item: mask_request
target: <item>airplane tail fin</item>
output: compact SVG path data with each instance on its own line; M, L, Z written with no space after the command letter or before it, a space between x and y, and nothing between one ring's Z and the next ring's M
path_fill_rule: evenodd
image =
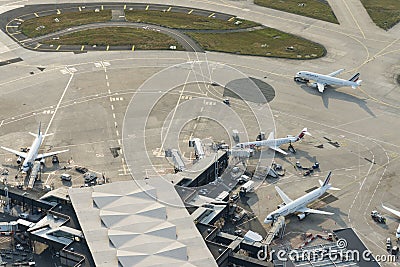
M329 183L331 175L332 172L330 171L325 179L325 180L321 186L322 187L327 186Z
M311 136L312 135L308 132L307 128L304 128L300 133L298 136L298 138L299 140L303 138L305 136L303 135L307 135Z
M356 89L357 87L361 85L362 80L357 80L356 83L357 85L356 86L352 86L352 89Z
M39 122L38 133L37 134L30 132L28 133L35 137L37 138L37 137L41 135L41 122Z
M320 179L319 182L321 187L327 187L328 190L333 190L337 191L341 189L333 187L329 184L329 183L331 175L332 172L330 171L327 176L324 182L323 183Z
M360 76L360 73L357 73L353 75L349 80L349 81L356 82L357 82Z

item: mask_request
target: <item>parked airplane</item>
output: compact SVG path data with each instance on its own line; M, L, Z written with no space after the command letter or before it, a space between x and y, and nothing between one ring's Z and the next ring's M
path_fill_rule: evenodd
M274 136L274 132L271 132L266 140L255 141L240 143L235 146L237 148L242 148L255 147L266 146L276 151L285 155L289 154L283 150L279 147L283 144L285 144L299 141L300 140L305 136L303 135L311 135L307 130L307 128L304 128L299 135L295 136L288 135L286 138L281 138L275 139Z
M307 214L310 213L329 215L333 215L333 213L309 208L306 208L308 204L314 201L324 194L328 190L341 190L333 187L329 183L331 175L331 172L329 172L324 182L319 179L320 187L295 200L290 199L278 186L274 187L284 202L277 210L271 213L265 218L264 223L272 223L280 216L285 216L289 214L295 213L300 220L304 219Z
M400 211L396 211L396 210L389 208L383 205L382 206L382 207L392 213L400 218ZM400 239L400 223L399 225L396 232L396 238Z
M317 88L322 93L327 85L350 86L354 89L361 85L362 80L358 80L361 73L357 73L348 80L337 78L335 76L342 72L345 69L340 69L327 75L320 74L307 71L303 71L297 72L294 78L295 82L308 82L311 80L316 81L310 85L314 88Z
M23 158L24 160L21 169L22 172L28 172L30 168L32 168L34 160L39 160L44 163L44 159L51 156L68 151L70 150L65 150L46 153L39 154L38 152L43 140L43 137L48 136L53 134L49 134L43 135L41 131L41 124L39 124L39 128L38 133L39 134L29 133L35 137L35 139L32 144L27 153L15 150L1 146L0 148L7 151L16 154L18 157L17 162L19 165L22 161Z

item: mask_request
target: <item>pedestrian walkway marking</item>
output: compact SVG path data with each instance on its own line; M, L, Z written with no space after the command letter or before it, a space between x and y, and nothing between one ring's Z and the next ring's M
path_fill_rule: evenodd
M110 101L113 102L118 101L122 101L125 99L122 97L110 97Z

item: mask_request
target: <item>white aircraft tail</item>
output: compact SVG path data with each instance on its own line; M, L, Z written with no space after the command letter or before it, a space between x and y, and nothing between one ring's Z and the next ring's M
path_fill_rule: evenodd
M320 179L319 182L321 187L327 187L327 190L333 190L337 191L341 189L333 187L329 183L332 172L330 171L327 176L324 182L323 183Z
M349 81L356 82L357 82L360 76L360 73L357 73L353 75L349 80Z
M356 83L358 85L352 86L352 89L356 89L357 87L361 85L362 80L357 80Z
M298 138L299 140L303 138L305 136L303 135L307 135L311 136L312 135L308 132L307 128L304 128L300 133L298 136Z

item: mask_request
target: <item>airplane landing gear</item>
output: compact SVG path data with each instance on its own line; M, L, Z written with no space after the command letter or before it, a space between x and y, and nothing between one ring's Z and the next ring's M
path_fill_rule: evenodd
M289 151L295 154L296 152L296 151L292 144L290 142L288 149Z

